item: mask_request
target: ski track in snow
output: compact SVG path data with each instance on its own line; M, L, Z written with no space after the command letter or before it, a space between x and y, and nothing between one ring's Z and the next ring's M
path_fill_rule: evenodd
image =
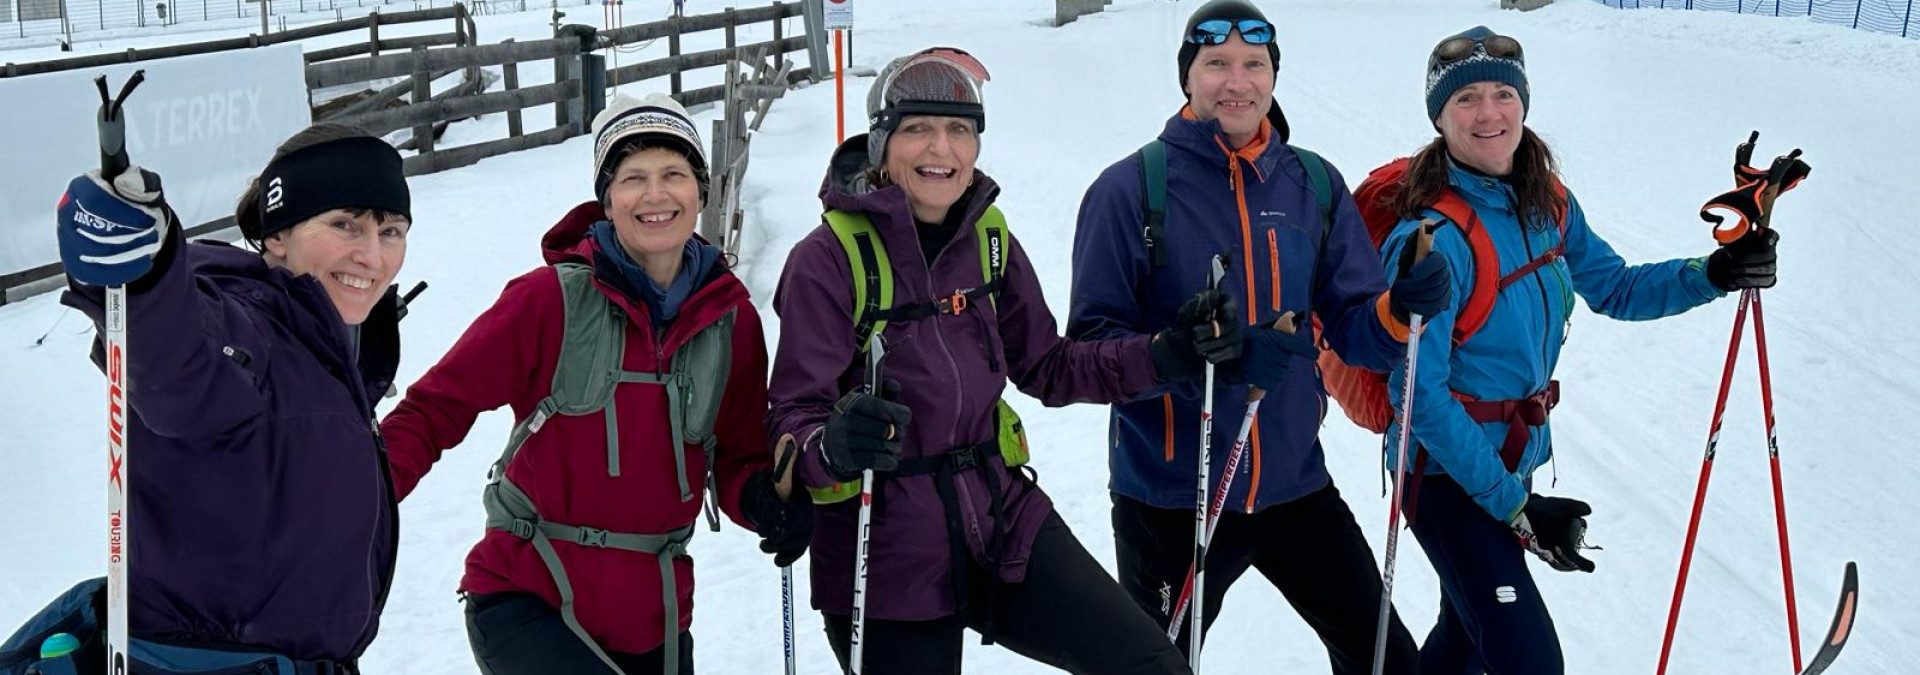
M1913 339L1916 242L1906 220L1919 210L1920 42L1790 19L1679 11L1622 11L1570 0L1533 13L1499 12L1489 0L1266 1L1283 50L1277 94L1299 143L1329 157L1352 186L1372 167L1428 141L1420 90L1426 52L1439 38L1478 23L1521 38L1530 57L1534 128L1550 140L1591 223L1630 262L1707 253L1712 243L1696 209L1727 186L1730 151L1752 128L1762 131L1756 162L1801 146L1815 172L1779 206L1784 283L1765 297L1804 655L1810 659L1827 625L1845 560L1859 560L1864 584L1860 626L1832 673L1907 673L1920 658L1920 566L1913 561L1920 530L1902 511L1917 470L1901 450L1920 434L1920 348ZM1559 371L1567 396L1556 417L1560 459L1537 475L1535 491L1592 501L1595 575L1560 574L1535 564L1573 673L1650 672L1656 660L1735 303L1730 298L1655 324L1612 322L1579 309ZM1069 244L1081 194L1097 173L1150 138L1180 103L1173 66L1179 31L1195 1L1127 0L1063 28L1047 28L1051 4L1005 0L861 2L854 65L877 68L894 56L942 42L971 50L994 72L981 167L1006 187L1001 200L1062 321L1070 286ZM0 521L0 633L6 633L75 580L100 574L102 378L85 359L92 331L49 293L0 308L0 395L8 440L0 449L9 518ZM432 282L407 322L402 384L418 379L509 280L539 264L538 235L590 191L590 140L581 138L413 180L418 224L400 283ZM1788 667L1778 553L1751 331L1732 391L1671 667L1673 673L1782 672ZM368 673L473 673L456 589L468 547L481 535L480 488L513 420L498 411L482 417L403 506L398 571L380 636L362 662ZM834 141L832 84L790 91L761 128L743 202L749 211L740 269L778 340L770 299L788 248L818 222L817 182ZM704 673L777 673L781 665L779 577L748 532L698 534L697 662ZM1028 422L1042 484L1095 557L1112 566L1102 407L1043 408L1017 393L1012 399ZM1268 585L1251 577L1237 584L1207 642L1207 672L1325 672L1327 659L1315 636ZM1385 544L1378 440L1332 413L1322 433L1331 470L1379 556ZM1395 604L1418 637L1436 616L1438 587L1417 543L1403 540ZM796 569L796 640L804 673L834 673L818 615L807 609L805 560ZM547 10L477 18L484 42L548 36ZM1041 672L1042 668L969 636L969 672ZM245 33L242 27L187 35L82 37L82 53ZM453 125L443 146L501 137L504 115ZM0 40L0 60L27 61L59 55L33 41ZM868 78L848 81L849 132L859 133ZM629 1L631 24L666 14L667 1ZM528 85L551 79L551 64L521 64ZM527 130L546 128L550 106L526 111ZM628 63L665 54L659 43L619 59ZM687 89L719 82L709 70L686 78ZM588 6L566 8L574 21L598 21ZM28 139L89 149L94 139ZM770 38L765 25L741 30L741 41ZM635 93L667 85L656 80L622 88ZM720 2L692 2L689 12L713 11ZM696 109L703 133L717 113Z

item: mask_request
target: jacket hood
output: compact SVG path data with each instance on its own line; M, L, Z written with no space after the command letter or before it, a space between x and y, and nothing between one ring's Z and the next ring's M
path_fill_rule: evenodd
M314 278L269 265L259 254L216 241L196 241L184 246L182 263L190 265L195 275L219 287L250 296L265 283L279 292L258 296L269 302L280 297L288 306L279 314L301 341L320 358L344 369L350 361L361 377L371 400L383 396L396 377L400 347L397 279L358 327L346 326L324 288Z
M588 265L593 268L603 288L633 316L648 316L641 310L645 303L618 290L620 284L610 279L612 265L601 260L603 254L591 233L594 224L608 219L599 202L590 200L577 205L566 214L541 237L541 248L544 261L549 265L571 262ZM683 308L713 306L723 309L745 299L748 294L744 285L731 272L731 263L723 252L720 259L710 266ZM691 236L703 245L712 246L696 232ZM713 318L702 310L697 321L709 321Z

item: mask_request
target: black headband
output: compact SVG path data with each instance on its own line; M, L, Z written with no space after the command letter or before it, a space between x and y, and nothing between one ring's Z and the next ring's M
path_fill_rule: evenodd
M383 140L370 137L354 137L322 143L295 151L273 162L261 173L259 206L262 224L260 236L264 237L289 228L317 215L338 208L371 208L398 214L411 220L410 197L399 153Z

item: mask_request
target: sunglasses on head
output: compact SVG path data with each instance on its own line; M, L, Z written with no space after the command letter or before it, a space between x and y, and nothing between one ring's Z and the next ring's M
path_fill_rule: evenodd
M1232 32L1237 30L1246 44L1263 45L1273 42L1275 35L1274 27L1267 21L1256 19L1245 19L1236 21L1223 19L1200 21L1186 37L1186 42L1199 45L1217 45L1225 43Z
M1449 63L1459 61L1470 57L1478 51L1483 51L1490 57L1506 59L1524 60L1521 45L1514 38L1502 35L1495 35L1482 38L1460 37L1451 38L1443 42L1435 49L1434 54L1440 63Z
M975 57L965 50L949 47L935 47L923 50L915 54L916 60L920 57L931 57L944 60L965 71L976 80L983 82L990 80L990 75L983 64Z

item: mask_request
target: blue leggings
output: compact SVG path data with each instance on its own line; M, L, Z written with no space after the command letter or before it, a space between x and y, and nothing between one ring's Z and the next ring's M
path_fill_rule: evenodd
M1443 594L1439 619L1420 650L1421 674L1430 675L1559 675L1564 672L1563 656L1551 616L1527 568L1527 553L1519 546L1508 526L1494 519L1446 475L1430 474L1421 479L1412 529L1438 575Z

